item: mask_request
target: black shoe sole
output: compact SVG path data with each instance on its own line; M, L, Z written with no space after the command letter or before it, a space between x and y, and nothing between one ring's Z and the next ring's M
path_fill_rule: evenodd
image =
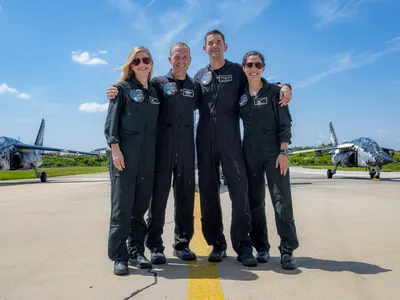
M128 264L135 267L142 269L148 269L152 267L152 263L151 262L147 263L141 263L136 260L132 259L129 259L129 260Z
M269 256L267 257L263 256L261 257L256 257L257 262L260 263L266 263L268 262L270 257Z
M155 265L166 264L166 259L165 257L159 258L160 257L153 259L151 259L151 263Z
M179 252L175 250L174 249L173 254L174 256L182 260L187 261L193 261L197 259L196 255L192 256L186 256L177 254L179 253Z
M122 270L120 271L113 271L114 275L120 276L127 275L129 274L129 270Z
M238 255L237 260L237 261L241 262L243 265L248 267L257 266L258 264L256 259L255 258L253 262L253 259L251 262L247 261L248 262L243 262L243 261Z
M226 251L223 251L223 252L222 256L218 255L209 255L208 257L208 261L211 262L221 262L227 255L226 256Z

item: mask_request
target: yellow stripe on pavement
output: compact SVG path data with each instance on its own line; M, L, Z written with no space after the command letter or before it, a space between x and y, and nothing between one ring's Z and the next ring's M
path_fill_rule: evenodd
M224 299L217 270L216 263L212 263L208 262L207 257L213 247L207 245L202 233L200 203L198 192L195 196L194 221L194 228L195 230L193 238L190 245L191 250L195 252L197 256L197 261L190 262L189 267L189 279L187 295L187 299L192 300L208 299L217 300Z

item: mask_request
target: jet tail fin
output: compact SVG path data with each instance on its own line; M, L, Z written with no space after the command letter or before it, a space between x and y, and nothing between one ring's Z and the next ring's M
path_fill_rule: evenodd
M331 141L333 146L337 146L338 144L338 140L333 127L332 122L329 123L330 137Z
M45 125L45 121L46 120L42 119L41 123L34 145L43 146L44 132Z

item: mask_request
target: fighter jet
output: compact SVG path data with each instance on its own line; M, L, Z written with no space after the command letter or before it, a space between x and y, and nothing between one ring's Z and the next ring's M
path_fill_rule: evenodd
M383 165L386 165L394 162L393 158L390 155L396 151L393 149L385 148L380 146L376 141L371 138L363 137L357 138L349 142L339 144L331 121L329 124L331 144L333 145L325 148L319 148L296 151L290 152L290 155L294 154L310 152L316 152L317 157L323 155L322 151L328 151L328 152L334 165L334 170L328 169L327 172L327 178L331 178L336 173L338 166L347 167L366 167L369 171L370 178L374 180L380 180L380 170Z
M45 123L43 118L34 144L32 145L23 143L15 139L7 137L0 137L0 170L19 170L34 169L37 177L43 182L47 182L47 176L46 172L39 173L38 167L42 165L42 160L41 156L43 155L44 151L59 152L72 153L90 155L100 155L95 153L47 147L43 147L43 142Z

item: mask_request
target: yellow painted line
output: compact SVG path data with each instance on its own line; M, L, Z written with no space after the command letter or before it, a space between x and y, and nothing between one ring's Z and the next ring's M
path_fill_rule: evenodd
M219 300L224 299L217 270L216 263L212 263L208 262L207 258L212 249L212 247L207 244L203 236L201 226L201 221L200 200L197 192L195 196L194 221L194 227L195 231L191 242L190 247L197 255L197 261L190 262L189 267L189 278L187 296L187 300L195 300L206 299Z

